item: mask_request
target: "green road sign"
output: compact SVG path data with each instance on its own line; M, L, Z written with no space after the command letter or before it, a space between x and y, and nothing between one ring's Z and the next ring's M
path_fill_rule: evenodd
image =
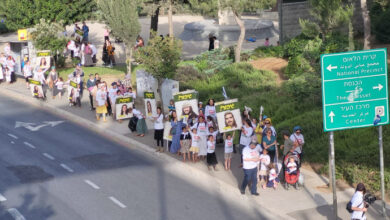
M389 124L388 84L387 75L387 49L374 49L376 50L356 51L343 53L329 54L321 55L322 91L324 131L330 131Z

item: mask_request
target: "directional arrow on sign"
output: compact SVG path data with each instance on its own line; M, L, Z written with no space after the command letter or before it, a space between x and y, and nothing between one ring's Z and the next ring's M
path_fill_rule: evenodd
M331 111L329 115L329 116L331 119L331 123L335 122L334 121L334 119L335 115L333 111Z
M327 67L327 71L328 69L331 73L333 69L337 69L339 67L335 66L332 66L331 64Z
M378 89L380 92L383 87L381 84L378 84L378 86L374 86L373 89L375 89L373 90Z
M54 127L64 122L65 121L44 121L43 124L42 124L35 126L37 124L33 123L29 123L16 121L15 126L15 128L23 127L31 131L37 131L44 127L49 126Z

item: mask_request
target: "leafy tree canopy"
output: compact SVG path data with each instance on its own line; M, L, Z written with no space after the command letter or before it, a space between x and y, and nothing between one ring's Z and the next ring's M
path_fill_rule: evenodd
M6 26L10 31L33 26L39 23L41 18L42 18L49 22L59 21L62 20L64 25L88 19L88 18L92 17L92 13L96 10L96 2L93 0L17 0L19 1L11 0L2 0L0 7L0 18L3 18Z

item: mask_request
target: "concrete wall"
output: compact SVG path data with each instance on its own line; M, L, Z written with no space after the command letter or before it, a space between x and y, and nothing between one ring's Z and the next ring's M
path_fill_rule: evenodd
M279 13L280 41L283 42L296 36L301 33L301 29L299 23L299 18L304 19L311 19L312 17L310 14L310 6L308 2L304 1L305 2L283 3L279 8ZM355 32L363 33L364 28L363 25L363 21L361 13L360 1L354 1L355 12L354 13L353 20L354 28ZM347 25L344 30L344 27L343 30L347 31Z

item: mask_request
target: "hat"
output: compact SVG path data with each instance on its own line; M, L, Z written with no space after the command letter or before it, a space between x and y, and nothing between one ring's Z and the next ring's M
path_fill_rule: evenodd
M51 69L56 69L56 67L54 66L52 66Z
M264 120L268 118L267 115L264 115L263 117L263 121Z
M201 102L199 102L199 104L204 104Z
M114 82L110 85L112 86L117 85L117 84L118 83Z
M273 123L272 122L271 118L267 118L263 121L267 122L268 121L269 123Z
M191 104L189 102L185 102L182 106L182 108L191 107Z
M250 145L257 145L259 143L257 141L253 140L250 142Z
M295 126L293 129L294 133L295 132L298 130L302 130L303 129L299 126Z
M81 63L78 63L77 66L80 67L82 66Z

